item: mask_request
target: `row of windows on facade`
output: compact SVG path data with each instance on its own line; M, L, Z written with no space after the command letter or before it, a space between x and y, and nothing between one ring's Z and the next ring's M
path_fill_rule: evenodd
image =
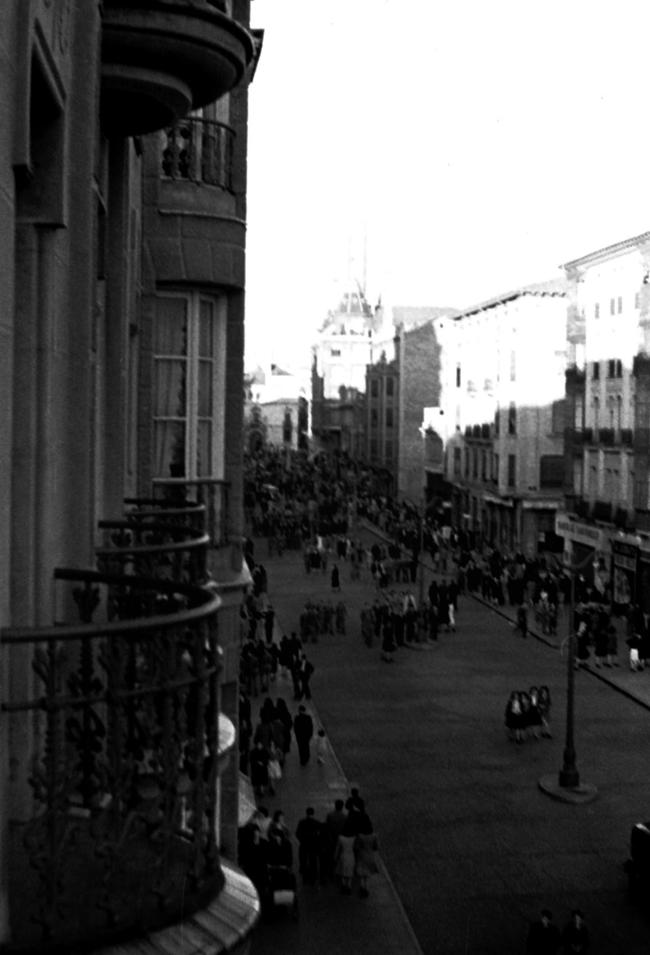
M603 362L597 361L593 362L592 365L591 376L592 380L599 380L601 377L601 364L606 372L606 378L622 378L623 372L622 361L619 359L610 359Z
M622 314L623 310L623 296L619 296L610 298L609 305L609 314L613 316L617 314ZM601 317L601 303L595 302L593 308L594 319L597 319ZM640 292L635 292L634 304L634 308L639 310L641 298ZM582 313L582 317L585 318L585 311L583 308Z
M388 408L385 410L384 421L385 428L392 428L394 425L394 416L393 409ZM377 428L379 425L379 413L377 409L371 407L370 414L370 422L371 428Z
M464 478L478 480L480 471L480 480L497 484L499 480L500 454L474 448L465 450L464 469ZM553 489L562 488L564 481L564 459L562 455L542 455L539 461L539 489ZM507 459L507 487L514 487L516 483L516 454L508 454ZM462 448L456 447L454 451L454 477L460 477L462 469Z
M517 435L517 405L512 401L507 409L497 408L494 418L493 429L493 436L500 437L502 416L506 417L506 434L511 435ZM554 435L563 435L565 426L566 403L565 399L559 399L551 403L550 412L551 412L550 433ZM466 426L465 432L467 436L480 437L487 440L492 437L490 424L481 424L483 425ZM461 427L457 426L455 430L459 431Z
M372 377L370 380L370 396L373 398L378 398L380 390L380 380L376 377ZM384 379L385 383L385 393L386 397L394 397L394 377L387 377Z
M623 400L621 395L607 397L606 408L607 418L604 414L601 420L601 403L598 396L594 396L592 400L593 426L596 431L602 427L609 427L610 429L621 430L623 417Z

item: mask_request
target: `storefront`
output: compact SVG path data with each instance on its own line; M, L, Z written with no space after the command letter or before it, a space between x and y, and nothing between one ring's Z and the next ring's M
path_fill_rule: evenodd
M609 538L601 528L572 519L564 513L557 513L555 523L555 533L564 539L564 547L563 558L565 565L576 568L589 587L594 587L603 597L611 584L610 575L611 546Z
M650 614L650 550L641 547L638 551L637 588L636 594L638 604L644 614Z
M637 591L637 580L639 565L639 549L637 544L630 541L614 539L611 544L612 554L612 599L616 612L620 614L625 612L629 606L634 602ZM647 557L650 561L650 553ZM650 564L647 568L650 572Z

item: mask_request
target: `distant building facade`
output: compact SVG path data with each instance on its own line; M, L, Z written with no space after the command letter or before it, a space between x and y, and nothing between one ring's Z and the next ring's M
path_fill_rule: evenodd
M452 513L454 522L478 540L493 542L498 547L534 555L541 548L555 546L555 515L563 506L564 378L566 363L566 283L561 280L524 287L466 310L455 319L454 346L457 352L452 374L446 374L447 388L443 403L455 429L447 447L446 473L453 487Z
M570 360L566 376L567 424L565 454L565 487L567 512L558 523L567 556L573 563L585 563L584 573L592 578L595 565L606 568L614 602L622 605L637 599L646 614L650 609L650 233L644 233L569 262L564 266L571 287L567 326Z
M372 358L374 337L381 319L369 305L361 288L357 287L344 293L336 310L331 312L318 333L318 339L313 348L312 363L311 425L313 448L320 450L331 451L340 450L348 452L360 459L365 458L366 450L365 429L365 405L366 369Z
M399 376L397 360L387 360L386 353L382 352L379 361L367 367L365 392L366 398L366 458L369 464L386 472L388 478L387 487L391 488L391 493L396 494L398 458L399 398Z

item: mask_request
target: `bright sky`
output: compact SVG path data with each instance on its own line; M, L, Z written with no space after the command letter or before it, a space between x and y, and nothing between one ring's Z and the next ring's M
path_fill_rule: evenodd
M559 276L559 264L650 229L650 74L647 51L650 4L643 0L253 0L251 25L265 29L263 53L250 91L246 362L309 363L309 347L328 309L337 305L337 283L345 282L351 257L353 275L363 280L363 236L367 235L367 292L372 304L381 295L384 303L465 307L517 286Z

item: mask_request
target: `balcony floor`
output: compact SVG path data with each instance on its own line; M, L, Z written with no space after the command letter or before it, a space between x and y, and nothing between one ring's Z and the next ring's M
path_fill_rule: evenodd
M97 950L93 955L168 955L172 951L177 955L217 955L222 952L233 952L242 951L259 917L260 911L259 899L253 885L243 873L223 858L221 862L225 883L220 893L210 904L187 920L130 942Z

